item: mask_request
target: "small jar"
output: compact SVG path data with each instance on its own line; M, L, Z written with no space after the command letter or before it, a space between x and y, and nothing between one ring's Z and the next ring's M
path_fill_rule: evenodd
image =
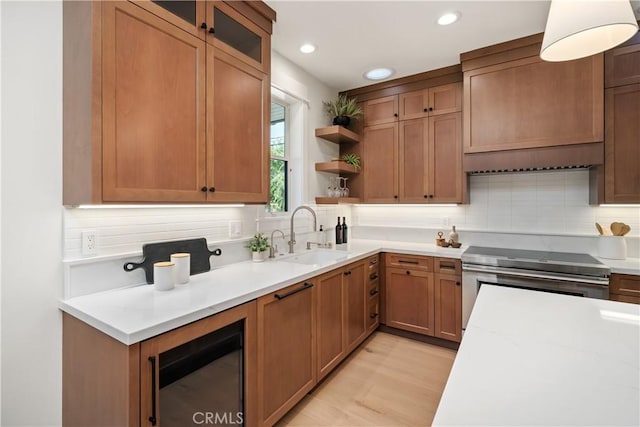
M190 253L175 253L171 255L171 260L175 265L175 284L188 284L190 277Z
M172 262L158 262L154 264L154 285L156 290L161 291L167 291L173 289L175 285L174 274L175 264Z

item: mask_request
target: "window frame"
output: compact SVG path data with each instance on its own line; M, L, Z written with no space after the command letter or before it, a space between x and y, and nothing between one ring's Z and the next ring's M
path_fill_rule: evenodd
M284 211L273 211L271 208L271 197L269 197L269 202L266 206L266 210L273 215L288 215L289 211L290 201L290 138L291 131L290 112L290 104L280 99L275 100L272 98L270 102L270 110L273 104L280 105L284 110L284 116L283 120L284 124L284 155L273 155L271 148L271 133L269 140L270 144L269 151L269 166L271 169L271 161L276 160L285 161L285 189L284 187L285 196ZM271 175L269 176L269 187L271 190ZM278 122L270 122L270 129L273 124Z

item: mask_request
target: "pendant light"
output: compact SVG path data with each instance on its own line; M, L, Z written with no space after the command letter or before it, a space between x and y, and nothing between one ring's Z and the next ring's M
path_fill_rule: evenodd
M550 7L540 55L541 59L553 62L573 60L593 55L617 46L632 37L639 29L629 0L552 0Z

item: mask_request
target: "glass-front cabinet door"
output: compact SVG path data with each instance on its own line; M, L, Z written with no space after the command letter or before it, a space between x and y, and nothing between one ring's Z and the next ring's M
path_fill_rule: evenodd
M222 50L241 60L251 66L266 73L270 73L270 40L269 33L246 17L233 7L223 2L210 0L207 4L206 19L207 23L213 23L207 33L209 43L213 44L215 48ZM235 6L240 7L241 3Z
M205 14L206 6L204 1L192 0L136 0L133 2L169 22L186 31L202 39L205 39L209 26L205 21Z

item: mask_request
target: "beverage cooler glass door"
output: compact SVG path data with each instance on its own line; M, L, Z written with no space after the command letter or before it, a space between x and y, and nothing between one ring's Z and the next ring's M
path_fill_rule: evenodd
M244 411L244 348L243 341L244 321L240 321L159 354L159 420L162 427L181 427L211 424L223 426L233 426L244 425L243 415Z

